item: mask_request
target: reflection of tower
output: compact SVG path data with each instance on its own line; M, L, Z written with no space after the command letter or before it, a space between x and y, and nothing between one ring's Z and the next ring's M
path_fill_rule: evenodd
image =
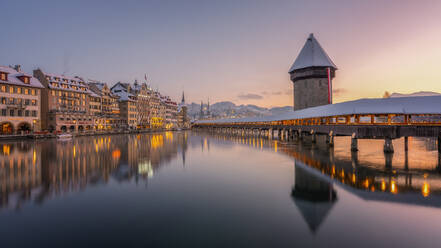
M180 143L181 145L181 149L182 157L183 167L185 167L186 153L188 148L188 144L186 143L188 142L187 137L187 133L183 133L185 134L181 135Z
M336 194L331 183L310 172L306 168L302 168L302 165L299 165L299 162L295 162L295 184L292 190L292 195L294 202L298 208L304 219L307 223L312 233L315 233L326 217L336 200Z

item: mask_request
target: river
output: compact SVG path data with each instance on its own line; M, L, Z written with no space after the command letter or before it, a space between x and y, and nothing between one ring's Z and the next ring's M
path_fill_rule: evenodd
M402 139L394 141L395 154L384 155L381 140L360 140L358 153L350 152L350 139L336 137L334 148L328 148L321 138L315 145L308 142L285 142L263 138L230 136L188 131L145 134L80 137L65 141L54 140L0 142L0 247L9 247L266 247L438 247L441 242L439 231L441 220L441 176L436 141L429 139L409 139L409 152L404 151Z

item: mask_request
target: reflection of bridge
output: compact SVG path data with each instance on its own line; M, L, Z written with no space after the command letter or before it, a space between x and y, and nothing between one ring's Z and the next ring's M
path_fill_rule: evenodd
M369 161L361 162L358 160L357 153L352 152L350 158L336 156L334 153L334 148L306 143L300 141L296 142L281 142L277 140L258 138L253 136L229 135L223 135L215 134L214 136L218 138L218 142L231 142L231 141L259 149L270 148L276 152L283 153L295 159L296 167L302 167L312 173L325 179L329 182L337 182L345 188L364 199L412 204L423 206L441 207L436 199L441 195L441 177L439 173L439 166L433 169L430 165L417 168L404 167L403 169L393 168L391 162L392 158L391 154L384 154L384 164L379 166L372 166Z

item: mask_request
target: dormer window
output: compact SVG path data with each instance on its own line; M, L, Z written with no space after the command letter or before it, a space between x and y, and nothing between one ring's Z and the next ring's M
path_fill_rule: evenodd
M7 73L5 72L1 72L0 70L0 80L5 81L7 81L8 77L7 78Z
M21 75L21 76L16 77L19 78L22 82L26 84L30 84L30 77L25 75Z

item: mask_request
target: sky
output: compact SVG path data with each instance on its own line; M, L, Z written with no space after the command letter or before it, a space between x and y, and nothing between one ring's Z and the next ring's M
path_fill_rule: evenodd
M150 85L179 102L183 90L188 102L207 102L231 101L237 104L254 104L266 107L293 105L292 84L289 78L288 70L311 32L339 68L333 81L334 103L368 97L382 97L385 91L405 93L420 91L441 91L441 1L386 0L382 1L342 0L329 1L263 0L211 0L105 1L82 0L70 1L19 1L1 0L3 33L0 39L0 65L21 64L23 69L30 73L37 67L49 73L77 76L104 81L111 85L119 81L126 82L143 81L146 73Z

